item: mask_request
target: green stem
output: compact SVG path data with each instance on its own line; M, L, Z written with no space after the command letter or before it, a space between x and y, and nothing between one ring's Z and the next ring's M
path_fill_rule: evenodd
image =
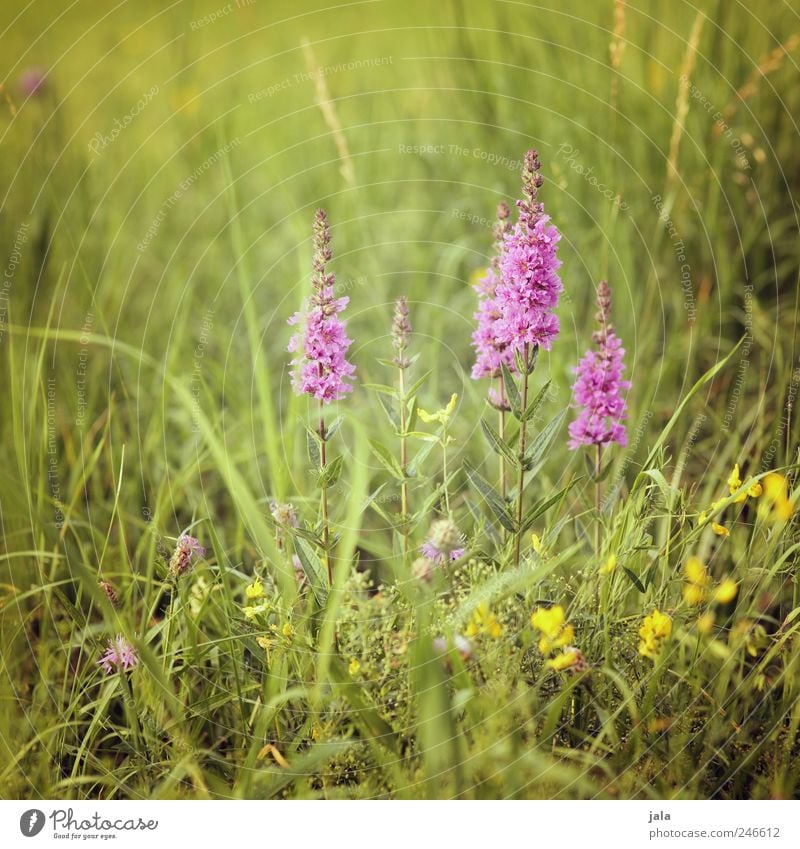
M321 507L322 529L321 533L324 553L324 557L328 575L329 585L332 585L332 568L329 550L329 525L327 491L327 486L323 483L321 486ZM324 475L327 463L326 448L326 434L323 409L323 403L320 399L319 406L319 425L320 447L320 470L321 476Z
M519 461L518 484L516 511L516 523L514 557L514 563L518 568L520 561L522 532L521 531L523 511L524 469L524 459L526 447L527 423L523 420L520 424L519 443ZM528 371L529 355L529 345L525 344L523 351L524 368L521 378L521 411L527 410L529 375Z
M506 399L503 378L501 374L498 381L499 385L499 396L501 409L499 411L499 426L498 430L500 438L505 441L505 408ZM504 502L507 495L507 474L506 461L505 457L501 454L499 459L500 465L500 492Z
M595 505L594 528L594 541L595 567L598 577L598 585L596 599L596 608L599 615L600 609L600 578L599 574L600 566L601 526L600 518L601 498L600 483L599 479L601 468L601 445L596 443L595 448L594 476L595 478Z
M400 464L403 475L403 479L401 483L401 519L403 534L403 555L407 558L409 543L409 518L408 485L406 478L406 473L408 460L406 432L407 428L407 415L405 391L405 369L400 366L399 371L400 417L401 426L400 449Z

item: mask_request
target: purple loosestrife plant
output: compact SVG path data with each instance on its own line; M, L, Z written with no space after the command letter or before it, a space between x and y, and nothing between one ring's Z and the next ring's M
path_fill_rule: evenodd
M339 316L349 301L348 297L335 298L334 293L335 275L326 269L332 257L329 222L325 210L317 209L313 229L314 254L313 258L312 293L304 313L297 313L289 319L289 325L299 325L298 332L292 336L287 350L299 354L292 362L293 370L292 382L296 394L306 394L318 400L319 420L317 435L319 442L321 505L321 537L327 568L329 583L332 583L332 570L329 553L329 528L327 490L341 466L341 458L336 466L328 468L326 446L329 435L326 429L324 414L325 405L342 398L353 389L347 381L354 375L355 367L345 358L352 341L346 336L345 327Z
M500 258L506 236L511 232L509 204L502 202L497 206L497 218L494 229L495 251L485 275L474 288L478 294L478 309L474 316L478 326L471 337L477 356L471 372L472 379L493 378L498 379L498 390L489 389L489 402L498 410L499 436L505 440L505 413L510 409L505 394L502 372L503 365L515 372L514 349L505 338L501 312L496 297L496 289L500 279ZM500 467L500 495L505 499L507 487L506 476L506 459L502 454L499 459Z
M587 351L574 371L578 375L573 387L574 406L580 409L578 416L569 426L569 447L574 450L583 445L594 446L595 516L594 548L596 560L599 564L601 543L600 506L600 484L603 447L614 442L620 445L626 445L627 435L623 422L627 416L624 392L631 388L631 382L622 379L624 350L610 323L611 291L606 280L598 284L596 317L600 328L592 334L595 348ZM596 604L600 608L600 594L598 590Z
M408 410L406 394L406 370L412 365L407 352L412 328L409 318L408 302L404 295L396 300L392 326L392 343L395 353L393 361L398 370L398 387L400 430L400 466L403 476L401 483L401 521L403 532L403 554L407 557L409 545L409 506L407 473L408 463L408 445L407 441L408 419Z
M622 379L624 350L609 321L611 304L611 291L607 281L601 281L598 287L597 303L598 309L596 317L601 327L592 336L596 347L587 351L574 371L578 377L572 388L575 406L581 409L579 415L569 426L570 441L568 446L573 450L582 445L595 445L599 449L613 442L623 446L627 443L626 429L623 423L627 416L624 392L631 387L630 382Z
M554 312L563 288L558 272L561 265L556 253L560 235L544 211L543 205L538 199L538 193L543 181L540 171L541 164L536 150L529 150L525 156L522 175L522 199L516 202L520 216L511 231L505 235L499 259L500 280L495 289L495 301L500 313L497 326L499 340L513 350L516 368L520 375L519 406L520 429L518 443L518 476L514 549L514 564L519 566L522 529L524 480L526 456L528 390L529 377L533 370L539 347L549 350L559 331L559 322ZM511 380L510 370L505 369L504 378Z

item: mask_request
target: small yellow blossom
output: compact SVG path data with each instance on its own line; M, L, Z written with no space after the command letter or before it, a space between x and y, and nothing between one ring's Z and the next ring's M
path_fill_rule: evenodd
M253 583L247 586L245 591L247 599L256 600L264 597L264 587L262 581L258 578L256 578Z
M481 602L473 613L472 617L465 631L466 637L473 637L481 634L485 634L498 639L502 634L502 627L494 614L490 612L487 602Z
M257 636L256 639L257 644L268 652L273 647L273 642L269 638L262 636Z
M686 580L683 590L683 597L687 604L694 606L700 604L705 600L706 594L706 587L709 582L709 578L707 570L705 566L699 558L692 556L687 561L684 567L684 573Z
M248 621L251 621L258 615L268 611L268 606L264 601L258 604L249 606L243 608L243 614Z
M709 612L707 612L698 618L697 626L700 633L707 635L712 632L715 622L715 618L713 614Z
M288 639L292 638L294 634L294 630L292 625L288 622L282 626L282 635Z
M714 533L719 536L724 537L729 537L730 531L726 527L716 522L712 522L711 526Z
M580 651L574 648L568 648L546 661L545 666L555 671L562 671L573 668L580 663L582 656Z
M716 589L714 595L714 600L719 603L724 604L730 603L736 598L738 591L738 585L732 578L725 578Z
M611 574L615 570L617 563L617 559L616 554L612 553L608 557L605 562L600 569L600 575L606 575Z
M542 543L540 537L535 533L531 533L531 542L533 550L538 554L541 554L542 550Z
M757 498L762 494L763 488L761 484L757 482L752 484L745 490L741 490L742 484L738 464L735 464L727 483L731 495L736 495L735 503L740 503L745 501L748 497Z
M645 617L638 633L641 638L639 645L639 653L643 656L655 660L658 656L664 643L671 633L672 629L672 618L656 609L652 613Z
M538 607L531 616L531 625L543 634L539 642L539 650L544 654L549 654L556 649L569 645L574 640L574 630L572 624L566 623L564 610L561 605L555 605L549 608Z
M354 658L350 660L348 667L348 671L351 677L355 677L358 673L360 671L361 665L358 659Z
M768 514L779 520L788 520L794 514L794 504L787 494L788 488L788 481L783 475L771 471L764 479L764 488L765 498L761 503L761 514Z
M446 407L433 413L429 413L422 409L418 409L418 414L421 420L425 423L430 424L435 422L446 426L455 409L458 397L454 392Z
M700 586L706 586L709 582L709 578L707 570L705 566L699 558L695 556L690 556L687 561L684 568L685 577L688 582Z

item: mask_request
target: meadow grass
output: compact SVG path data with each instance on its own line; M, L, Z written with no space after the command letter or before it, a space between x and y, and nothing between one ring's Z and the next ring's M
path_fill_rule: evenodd
M798 793L798 535L793 509L769 492L737 502L726 484L736 462L746 487L777 470L796 489L797 297L797 13L782 2L753 11L734 4L587 3L565 11L560 4L483 3L236 4L222 15L216 3L123 4L112 13L49 2L3 6L1 220L5 273L1 315L0 568L0 795L5 798L793 798ZM561 335L530 376L530 398L551 381L528 428L536 460L524 479L522 532L514 514L516 476L498 505L499 459L514 463L519 425L509 414L507 439L492 445L486 380L470 380L476 272L489 264L495 206L518 198L522 156L530 146L542 155L546 209L562 233ZM316 404L290 390L287 320L310 291L312 218L318 206L330 215L338 291L351 297L346 314L357 376L354 394L329 408L330 454L331 582L320 543ZM572 369L589 343L598 280L615 288L614 324L627 349L629 446L604 450L599 476L591 453L566 448ZM561 672L548 669L531 613L562 605L587 668ZM449 511L465 536L466 555L422 581L412 565L432 522ZM406 295L413 329L403 389L390 362L392 309ZM96 662L117 633L132 641L141 661L131 673L106 675ZM656 608L672 617L671 632L651 657L639 653L640 628ZM207 551L182 578L170 576L168 562L183 533L197 537ZM26 100L14 83L23 67L48 67L46 88ZM696 556L707 571L702 604L687 603L686 563ZM297 530L275 525L270 504L293 503L301 519ZM447 425L422 422L417 412L442 410L454 393L459 398ZM407 464L402 464L397 423L407 415ZM736 597L714 602L714 590L730 578ZM97 581L113 584L120 603L114 606ZM246 597L258 576L265 597ZM404 482L410 515L400 515Z

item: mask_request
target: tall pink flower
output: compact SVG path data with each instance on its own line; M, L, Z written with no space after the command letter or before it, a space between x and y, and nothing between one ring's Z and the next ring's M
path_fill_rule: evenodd
M564 287L558 274L561 263L556 254L560 234L543 210L543 205L536 199L543 180L539 172L541 166L536 150L529 150L525 157L522 179L524 199L517 202L520 218L511 231L505 235L499 263L500 280L495 291L495 298L500 314L497 324L497 339L511 349L523 352L526 348L539 347L549 350L560 329L558 319L553 312Z
M624 350L609 321L611 304L611 291L606 281L601 281L598 287L597 303L598 307L597 319L601 328L592 335L597 349L587 351L574 371L578 376L573 388L574 405L581 408L579 415L569 426L569 448L575 449L582 445L604 445L614 442L624 446L627 442L626 428L622 423L627 417L627 404L623 393L631 387L631 382L622 379Z
M514 351L502 337L501 311L496 298L496 288L500 280L499 267L501 253L506 235L511 231L510 210L507 203L501 202L497 208L497 220L494 228L495 244L495 251L485 275L474 288L478 295L478 310L473 316L477 321L477 327L472 336L473 343L476 353L476 360L471 373L473 379L498 377L501 372L501 366L504 362L513 372L514 368Z
M350 300L346 297L334 298L335 274L326 272L326 265L332 257L328 219L323 209L316 211L314 226L314 252L312 284L313 292L304 313L298 312L287 321L291 325L299 325L298 332L291 337L288 350L299 354L291 363L293 367L292 382L296 394L307 394L325 403L340 399L353 387L345 381L355 373L355 367L346 360L346 353L352 342L346 335L344 323L337 317Z
M114 640L110 640L108 644L108 648L97 662L104 670L107 674L111 674L116 671L126 671L135 667L139 661L138 655L133 647L122 635L118 635Z

